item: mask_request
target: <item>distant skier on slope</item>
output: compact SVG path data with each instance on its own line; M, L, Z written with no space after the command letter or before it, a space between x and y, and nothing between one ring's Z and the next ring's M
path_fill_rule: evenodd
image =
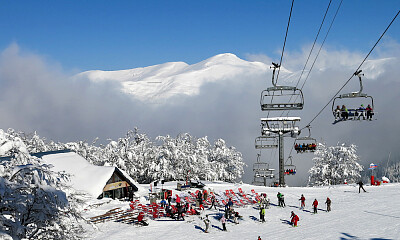
M227 231L226 226L226 220L225 215L222 215L221 220L222 225L223 229L223 231Z
M327 207L327 212L330 212L331 210L331 201L329 197L327 197L327 199L325 203L326 203Z
M284 195L282 193L278 192L277 196L278 200L278 204L280 207L284 207L285 206L284 199Z
M362 188L365 193L367 191L363 188L363 184L364 185L362 181L361 180L358 182L359 188L359 194Z
M314 214L318 213L317 212L317 210L318 202L316 198L312 204L313 208L314 206Z
M262 207L260 210L260 220L261 222L265 222L265 209Z
M305 198L303 194L302 194L300 199L299 200L301 201L301 205L300 209L304 209L305 205Z

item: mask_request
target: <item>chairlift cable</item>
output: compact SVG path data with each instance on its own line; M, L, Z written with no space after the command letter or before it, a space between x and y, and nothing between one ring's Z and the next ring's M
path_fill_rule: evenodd
M339 5L333 18L329 27L322 43L315 58L301 87L300 90L303 90L304 86L306 83L315 64L317 59L318 59L320 53L325 42L338 13L343 1L344 0L341 0L340 4ZM305 64L300 77L296 85L296 89L297 88L304 71L312 52L317 39L323 24L326 16L328 12L331 2L330 0L330 2L325 13L324 17L317 35L315 39L314 43L310 52L307 60ZM297 95L294 101L296 101L298 97ZM288 110L287 117L289 113L289 111ZM289 101L290 102L292 97L291 97ZM283 114L282 112L282 114L281 117Z
M293 7L294 3L294 0L292 0L292 1L289 17L286 31L283 47L281 56L279 66L277 75L276 80L275 84L276 83L277 83L279 77L280 69L282 65L282 62L285 48L288 32L290 24L292 12Z
M332 0L330 0L330 1L327 8L322 21L320 25L319 29L315 38L314 42L310 51L307 59L305 64L303 68L300 76L297 82L296 87L297 88L299 84L306 67L310 58L314 48L317 40L318 38L323 25L328 12L331 4ZM310 70L311 72L311 69Z
M400 13L400 9L395 16L389 24L385 30L381 35L372 48L355 71L355 72L359 71L361 67L372 52L383 37ZM317 114L307 125L307 126L299 130L301 130L305 128L313 122L322 112L335 98L340 92L349 82L353 77L354 76L354 72L351 76L344 84L336 93L328 102Z
M277 76L275 81L275 85L277 83L279 76L281 66L283 59L283 57L285 49L287 37L290 24L292 12L293 7L294 3L294 0L292 0L292 2L289 17L286 31L285 36L283 47L280 60ZM269 117L270 111L268 111L267 115L267 119ZM272 104L273 98L273 97L272 95L271 102Z
M334 22L342 4L343 0L341 0L341 1L334 16L330 25L323 41L318 52L310 69L305 80L302 85L301 90L302 90L304 86L307 81L312 70L321 51L324 44L328 36Z

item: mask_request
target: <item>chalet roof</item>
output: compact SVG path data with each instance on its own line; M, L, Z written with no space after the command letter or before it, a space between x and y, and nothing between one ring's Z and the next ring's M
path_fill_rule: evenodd
M71 174L71 186L75 189L84 191L96 198L103 192L103 189L114 172L116 171L126 178L125 180L133 187L133 189L140 192L139 194L145 192L136 181L135 181L124 171L112 166L98 166L91 164L85 159L76 153L68 151L55 151L51 152L47 152L31 154L42 159L45 163L53 165L53 171L64 171L69 174Z

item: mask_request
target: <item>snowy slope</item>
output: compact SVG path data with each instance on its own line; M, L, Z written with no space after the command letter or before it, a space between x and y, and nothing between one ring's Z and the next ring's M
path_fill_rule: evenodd
M228 232L220 231L221 224L215 216L223 211L206 210L205 214L210 214L211 225L209 234L203 233L204 223L196 216L187 216L184 222L165 219L161 221L147 220L150 225L146 227L133 226L121 223L109 222L97 224L98 230L91 235L90 239L225 239L256 239L260 235L263 240L268 239L400 239L400 184L389 184L382 186L365 186L367 193L358 193L358 187L344 185L332 187L299 188L295 187L279 188L259 187L245 184L237 185L222 183L207 184L207 187L213 188L217 192L232 188L235 192L239 186L248 194L252 188L259 192L267 193L273 204L277 204L276 195L278 191L285 195L286 208L282 208L272 205L270 209L266 210L266 223L257 222L259 215L258 210L250 206L236 209L244 217L237 226L232 222L228 222L227 226ZM117 206L128 208L128 203L113 201L107 205L104 205L87 213L88 217L103 213L107 210ZM288 225L291 210L295 212L300 218L299 227L295 228ZM299 198L302 193L306 199L306 210L299 210ZM315 198L319 201L318 214L311 214L312 209L311 204ZM328 195L332 201L332 211L328 213L324 204Z
M129 94L142 101L153 101L162 102L171 97L181 94L191 96L199 94L200 87L206 83L225 81L231 81L235 77L242 76L241 80L246 81L246 76L270 73L269 65L259 62L249 62L241 59L233 54L227 53L220 54L195 64L191 65L181 62L173 62L147 67L116 71L102 71L98 70L92 71L88 71L78 74L76 78L87 78L94 82L110 81L120 83L121 89L124 93ZM280 72L284 74L287 70L282 69Z

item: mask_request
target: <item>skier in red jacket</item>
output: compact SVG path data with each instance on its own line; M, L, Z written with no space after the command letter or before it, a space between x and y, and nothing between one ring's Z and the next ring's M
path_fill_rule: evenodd
M293 227L297 227L297 223L299 220L299 218L292 210L291 215L291 223Z
M317 212L318 200L317 202L316 198L312 204L314 208L314 214L318 213Z
M142 212L140 212L137 218L138 222L139 223L143 225L143 226L147 226L149 224L143 220L144 216L144 213Z
M300 199L299 200L301 201L301 205L300 209L304 209L305 205L305 198L303 194L302 194Z

